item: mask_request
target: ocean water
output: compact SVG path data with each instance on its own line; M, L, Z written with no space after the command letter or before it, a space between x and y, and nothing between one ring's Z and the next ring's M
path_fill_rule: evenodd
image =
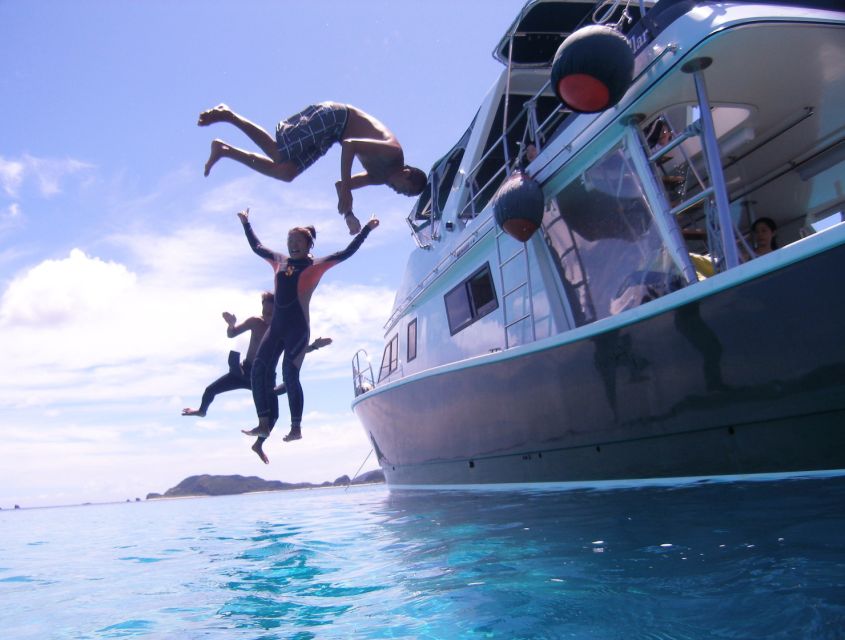
M500 491L391 491L382 486L296 491L235 496L0 512L0 639L129 638L231 639L400 638L752 639L845 638L845 477L835 477L569 489L555 488Z

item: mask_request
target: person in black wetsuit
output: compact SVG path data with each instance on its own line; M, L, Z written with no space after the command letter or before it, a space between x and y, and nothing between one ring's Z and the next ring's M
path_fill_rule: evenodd
M238 324L235 315L228 312L222 314L227 326L227 337L233 338L247 331L250 332L249 346L243 361L239 362L239 353L230 351L229 371L214 381L205 389L198 409L185 408L181 411L183 416L205 417L210 405L218 394L238 389L251 389L251 367L260 342L269 326L273 314L274 294L265 291L262 295L262 316L253 316ZM332 339L320 337L305 349L307 353L331 344ZM286 385L282 384L275 388L275 393L280 396L286 392Z
M310 331L309 308L310 299L325 271L355 254L372 229L378 227L379 221L373 216L345 249L322 258L315 258L308 253L313 246L316 233L313 227L295 227L289 231L287 242L289 255L276 252L262 245L252 229L247 209L237 214L242 223L248 241L253 251L273 266L275 277L275 299L273 316L270 325L259 346L252 368L251 378L253 397L259 422L257 427L243 433L258 437L252 448L266 464L269 460L263 451L263 442L269 435L279 416L278 398L274 392L276 367L283 352L282 375L287 391L291 420L290 432L283 438L286 442L300 439L304 399L299 377L299 371L308 343Z

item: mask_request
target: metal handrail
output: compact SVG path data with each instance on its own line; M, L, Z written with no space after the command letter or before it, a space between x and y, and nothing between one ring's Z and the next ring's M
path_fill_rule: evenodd
M353 389L355 397L375 388L374 376L370 359L365 349L359 349L354 355L352 359L353 383ZM361 368L361 353L366 360L366 368ZM370 387L365 387L366 382Z

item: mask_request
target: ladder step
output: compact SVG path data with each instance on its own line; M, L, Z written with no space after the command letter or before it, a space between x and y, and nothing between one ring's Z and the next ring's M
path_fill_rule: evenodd
M506 330L522 321L532 318L530 314L525 314L520 318L509 323L504 326Z
M508 291L503 294L504 299L505 298L516 292L520 289L527 286L528 283L529 282L525 281L518 285L517 285Z

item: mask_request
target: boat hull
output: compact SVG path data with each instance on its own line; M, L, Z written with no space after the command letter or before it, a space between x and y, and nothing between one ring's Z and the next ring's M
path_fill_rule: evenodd
M744 474L845 468L845 350L841 322L845 314L839 274L845 269L845 246L840 245L740 283L623 325L614 318L603 321L579 338L566 340L565 336L425 372L371 391L358 398L353 407L372 441L388 482L395 485L547 482Z

